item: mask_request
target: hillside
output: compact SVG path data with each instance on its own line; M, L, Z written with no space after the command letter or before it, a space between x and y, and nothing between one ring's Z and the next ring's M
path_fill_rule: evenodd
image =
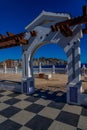
M54 65L52 64L57 65L63 65L68 63L64 60L55 58L50 58L40 57L42 58L37 59L39 58L34 58L33 61L33 66L37 66L41 63L43 66L46 65ZM0 67L4 67L3 66L5 63L9 69L10 68L13 67L17 65L19 67L23 66L22 65L22 60L20 59L17 60L10 59L0 62Z
M48 58L42 57L38 59L36 58L33 59L33 65L35 66L39 66L37 65L41 62L42 65L54 65L52 64L57 65L63 65L68 63L64 60L55 58Z

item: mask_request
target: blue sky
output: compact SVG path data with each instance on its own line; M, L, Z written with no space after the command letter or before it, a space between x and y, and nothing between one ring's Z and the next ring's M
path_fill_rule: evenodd
M87 0L49 0L51 1L43 0L0 0L0 32L1 34L5 34L7 31L15 33L19 33L25 31L25 26L29 24L33 20L40 14L42 10L54 12L64 12L71 14L72 17L78 16L82 14L82 5L87 5ZM64 52L59 46L51 44L47 45L42 47L36 52L35 57L40 57L42 56L47 57L53 57L57 58L66 59L66 56ZM22 50L21 47L16 47L12 48L0 50L0 61L7 59L16 59L21 58L22 54ZM85 36L81 39L81 61L85 63L87 63L87 35L83 35Z

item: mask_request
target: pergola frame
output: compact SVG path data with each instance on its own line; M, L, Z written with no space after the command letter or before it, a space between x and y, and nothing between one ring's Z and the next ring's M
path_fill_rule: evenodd
M82 95L82 87L80 69L81 69L80 54L80 38L82 38L83 34L86 33L87 33L87 8L85 5L83 8L83 16L82 16L75 18L71 18L69 14L53 13L43 11L34 21L25 28L28 31L25 33L23 33L15 35L8 33L8 37L6 37L3 35L1 35L0 44L0 49L18 45L21 45L22 43L22 51L23 49L22 58L23 71L22 86L22 92L25 93L30 94L34 92L35 90L34 82L33 69L32 60L35 53L37 49L44 45L48 43L51 43L60 45L63 49L67 57L68 63L68 75L67 94L67 103L76 104L83 104L87 105L87 95ZM86 25L84 29L83 30L81 24L85 24ZM13 43L13 44L11 43L12 41Z
M85 34L87 34L87 6L83 6L83 15L75 18L71 18L67 20L64 20L55 24L50 26L53 32L58 31L59 31L66 37L72 36L73 34L73 32L71 28L69 27L81 24L85 24L85 28L82 29L82 33ZM15 46L24 45L28 44L28 41L24 39L25 32L17 34L13 34L9 32L7 32L7 36L6 36L2 34L0 34L0 49L7 48ZM37 32L35 30L31 30L33 31L30 31L30 34L33 38L33 36L37 36Z

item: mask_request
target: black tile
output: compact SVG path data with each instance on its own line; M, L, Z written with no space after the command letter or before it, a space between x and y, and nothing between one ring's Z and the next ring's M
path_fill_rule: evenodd
M56 120L67 124L72 125L76 127L77 127L78 122L79 118L79 115L67 112L63 111L62 110L58 116L57 116Z
M14 97L21 95L18 93L14 93L16 92L10 94L7 96Z
M27 127L32 129L35 130L47 130L48 128L51 124L53 120L45 117L39 116L41 115L37 115L29 121L25 126L27 126Z
M34 102L38 100L39 98L31 96L25 99L25 100L30 102Z
M2 93L6 91L7 90L0 90L0 93Z
M17 113L17 112L21 111L21 109L11 106L7 108L1 111L0 110L0 115L4 116L9 118L10 117Z
M7 120L4 122L0 124L0 130L19 130L19 127L20 129L22 125L19 124L8 119L9 120Z
M75 130L83 130L79 128L78 128Z
M49 105L48 103L48 106L54 108L58 109L62 109L64 107L65 103L61 102L56 102L52 101Z
M12 105L22 100L14 98L12 98L10 99L5 101L4 103L11 105Z
M87 107L83 107L82 110L81 115L87 116Z
M36 113L40 112L44 107L44 106L37 104L33 104L29 105L26 109L25 107L25 110Z
M0 98L1 97L5 95L0 94Z

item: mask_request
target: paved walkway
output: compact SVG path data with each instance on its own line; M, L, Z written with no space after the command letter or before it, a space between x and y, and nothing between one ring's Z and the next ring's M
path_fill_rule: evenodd
M78 106L72 105L68 105L66 102L66 95L64 92L60 91L52 92L48 90L37 89L35 93L32 96L13 92L5 90L0 90L0 130L87 130L87 107Z

